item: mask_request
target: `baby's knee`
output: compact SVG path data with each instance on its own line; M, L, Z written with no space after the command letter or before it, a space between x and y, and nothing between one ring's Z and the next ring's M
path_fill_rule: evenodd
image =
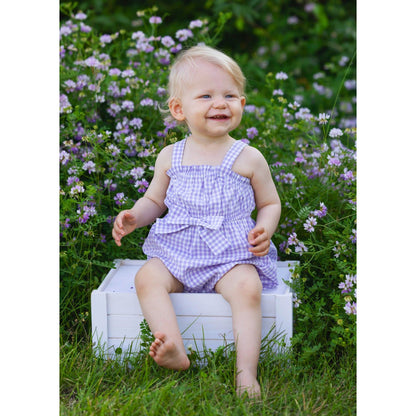
M171 274L163 263L159 259L155 258L149 260L145 265L140 268L136 274L135 279L135 287L138 295L144 295L155 290L165 290L169 293L176 292L183 292L183 285L176 279Z
M134 283L135 281L135 286L137 293L141 293L145 292L148 288L150 284L149 273L146 273L145 267L141 267L143 268L139 269L135 276Z
M240 281L237 289L238 293L238 298L242 301L244 301L252 305L260 304L261 300L262 288L262 284L258 276L251 275Z

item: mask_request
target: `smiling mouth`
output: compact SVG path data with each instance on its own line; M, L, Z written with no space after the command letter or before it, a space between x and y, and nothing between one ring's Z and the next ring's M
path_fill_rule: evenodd
M229 116L225 115L218 115L210 117L209 116L210 119L219 120L224 120L229 118Z

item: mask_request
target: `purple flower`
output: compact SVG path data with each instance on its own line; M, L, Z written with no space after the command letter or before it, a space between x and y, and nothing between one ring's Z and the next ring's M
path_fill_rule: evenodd
M318 216L316 217L323 218L327 213L327 208L323 202L321 202L320 205L320 209L313 212L313 215Z
M288 245L295 245L299 243L299 240L297 239L297 235L294 231L294 233L290 234L288 240Z
M275 176L276 181L279 182L287 184L291 184L295 182L296 178L292 173L287 173L281 172L281 173Z
M139 130L143 126L142 119L138 118L132 118L134 119L130 120L129 125Z
M115 191L117 188L117 184L113 183L112 179L108 179L104 180L104 187L109 189L111 191Z
M189 38L193 37L193 34L191 30L187 29L181 29L176 32L176 35L175 35L178 40L182 42L188 39Z
M121 111L121 107L117 104L116 103L112 103L108 109L107 110L107 111L110 115L114 117Z
M143 40L139 40L136 44L136 48L141 51L148 53L152 52L154 49L154 47L153 46L149 44L148 40L144 39Z
M296 16L290 16L289 18L288 16L287 23L290 25L294 25L298 23L299 23L299 18Z
M88 17L87 16L85 13L81 12L80 12L75 15L75 19L80 20L84 20Z
M311 233L315 230L314 227L315 226L317 225L317 221L315 217L309 217L303 225L305 230Z
M173 46L174 46L175 42L171 37L172 36L165 36L161 38L161 42L165 47L169 48Z
M128 69L124 70L121 74L122 78L125 78L134 76L135 74L134 70L130 69Z
M354 244L356 244L357 240L357 233L356 229L352 229L352 235L350 237L351 242Z
M182 46L179 42L178 44L170 49L170 52L174 54L175 54L182 50Z
M345 312L349 315L352 314L356 315L357 311L357 306L355 302L352 303L352 304L349 302L348 301L344 307Z
M65 90L69 93L74 91L76 87L76 83L72 80L68 80L64 82L65 87L66 86Z
M70 223L70 219L68 218L66 218L64 223L62 223L63 228L69 228L71 227Z
M134 111L134 104L133 102L129 100L126 100L122 102L122 109L128 111L126 112L130 112Z
M203 22L201 20L197 19L198 20L191 21L189 25L189 28L192 29L197 27L201 27L203 26Z
M100 66L101 65L100 63L94 56L90 56L90 57L86 59L83 61L84 65L88 67L92 67L96 68Z
M343 289L341 293L346 294L344 293L349 293L351 291L352 283L353 282L347 281L343 282L341 282L338 287L338 288Z
M78 177L74 176L69 176L67 180L67 185L69 186L73 184L74 182L76 183L80 181L80 179Z
M300 241L298 245L295 248L295 252L299 253L301 255L306 252L308 251L308 249L303 242Z
M86 223L87 222L89 218L89 214L88 213L84 213L78 218L78 222L82 224Z
M142 177L144 173L144 169L141 167L137 167L130 170L130 174L133 178L137 180L141 178Z
M355 180L354 173L346 168L344 168L344 173L340 175L340 178L345 181L349 184L353 181Z
M147 189L149 185L148 181L144 180L136 181L134 186L137 188L138 192L142 193L146 192Z
M90 26L86 25L85 25L82 21L80 25L81 30L82 31L80 32L87 33L91 32L92 28Z
M149 22L152 24L160 24L162 23L162 19L158 16L152 16L149 18Z
M349 90L352 90L356 88L356 81L354 80L346 80L344 83L345 88Z
M251 127L246 130L247 134L247 137L250 139L252 139L258 135L258 131L255 127Z
M337 128L332 128L329 133L329 136L332 138L334 138L342 136L343 134L342 130L341 130Z
M329 117L330 119L330 115L325 113L319 113L318 120L319 124L327 124L328 122Z
M132 34L132 38L133 40L137 39L141 39L140 40L145 38L146 37L144 33L141 31L137 31Z
M288 79L288 75L284 72L278 72L275 77L278 80L286 80Z
M133 133L133 135L128 135L130 136L125 137L124 141L130 148L134 148L134 147L136 144L136 137Z
M308 108L300 108L298 112L295 113L295 117L296 119L307 120L307 121L312 120L313 117Z
M152 99L150 98L145 98L141 100L140 103L141 106L153 106L154 103Z
M60 29L60 35L63 36L67 36L71 34L72 32L72 28L68 26L62 26Z
M160 97L164 96L166 93L166 89L164 88L158 87L157 91L157 95Z
M89 162L85 162L82 167L83 170L88 171L89 174L96 171L96 166L94 162L92 161L87 161Z
M294 292L293 297L293 306L296 308L298 308L302 302L302 301L298 299L296 294Z
M117 68L111 68L109 71L109 75L112 76L119 76L121 74L121 70Z
M111 43L112 42L112 38L111 35L105 34L101 36L100 39L101 44Z
M296 154L295 162L300 163L305 163L306 161L306 160L301 152L298 151Z
M90 216L95 216L97 213L95 206L92 202L90 205L87 205L83 207L84 212L88 214Z
M328 155L328 165L333 166L340 166L341 164L341 162L338 157L334 156Z
M60 97L60 113L71 113L72 111L72 106L68 98L65 94L61 94Z
M70 195L73 196L84 192L85 190L85 188L81 185L77 184L76 186L72 187L70 191Z
M64 166L69 162L70 158L70 154L64 150L60 152L60 161Z
M113 144L109 144L107 149L111 154L112 156L116 156L120 153L120 149L115 145Z
M351 275L347 274L346 277L346 281L353 283L351 284L356 284L357 280L356 275Z
M115 197L114 198L116 205L120 206L124 205L127 201L127 199L124 195L124 193L117 193Z

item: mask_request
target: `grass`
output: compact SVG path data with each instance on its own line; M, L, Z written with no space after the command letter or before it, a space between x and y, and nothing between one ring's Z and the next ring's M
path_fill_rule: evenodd
M182 415L306 415L355 415L356 385L355 356L343 357L331 363L324 361L314 364L313 368L303 366L288 354L275 355L267 345L263 346L259 366L259 381L262 387L262 400L257 402L250 401L247 397L239 397L234 393L235 361L234 351L205 351L203 357L206 361L206 366L197 366L194 359L189 371L177 372L161 368L143 351L128 359L113 361L94 356L90 343L79 342L74 344L66 343L61 345L60 387L61 391L60 400L61 415Z

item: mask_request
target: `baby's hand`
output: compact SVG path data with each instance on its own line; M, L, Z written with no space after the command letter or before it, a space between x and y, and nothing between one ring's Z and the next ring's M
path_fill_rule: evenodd
M270 246L270 239L264 227L257 226L251 230L248 235L248 242L254 247L250 247L248 250L256 256L264 256L268 254Z
M136 229L137 220L133 214L128 210L124 210L119 213L114 222L112 233L113 238L118 246L121 246L121 239L128 234Z

